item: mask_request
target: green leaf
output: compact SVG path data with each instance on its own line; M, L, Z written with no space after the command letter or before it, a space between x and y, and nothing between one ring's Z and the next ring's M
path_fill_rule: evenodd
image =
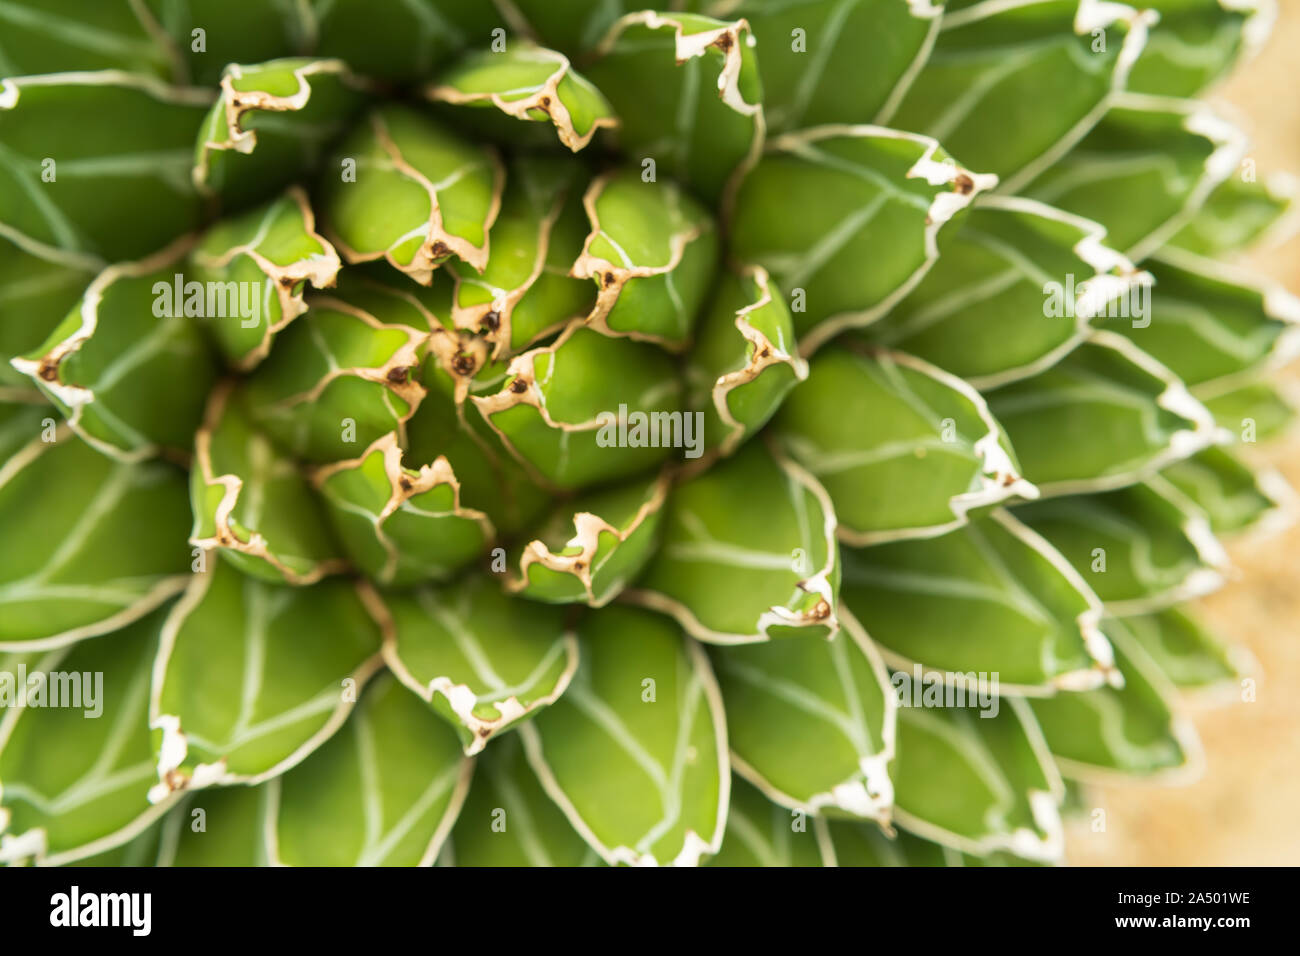
M590 230L579 256L570 269L570 276L593 280L598 291L596 302L586 321L590 327L605 334L649 341L673 350L681 350L689 343L695 318L707 295L717 259L718 240L707 211L674 184L639 180L628 172L606 174L591 182L583 199Z
M1216 187L1235 172L1247 149L1244 135L1207 107L1197 101L1127 94L1113 96L1110 110L1093 131L1025 190L1027 196L1107 225L1109 244L1138 263L1160 248L1194 217Z
M789 397L776 422L778 438L794 459L822 483L835 506L840 540L858 547L908 537L934 537L965 524L971 512L989 508L1014 496L1036 498L1038 490L1020 478L1010 445L979 394L964 381L909 355L873 348L858 350L827 348L812 361L810 380Z
M322 171L321 192L330 238L349 264L382 259L421 284L430 284L433 268L453 255L481 271L488 260L488 232L499 210L504 179L503 165L493 152L461 139L421 114L401 106L385 106L373 112L348 135Z
M777 131L835 123L873 122L885 125L910 85L912 78L927 58L943 12L943 0L795 0L742 0L726 9L746 19L758 43L758 63L764 94L764 110L772 130Z
M1211 593L1223 584L1228 557L1203 516L1183 506L1183 496L1156 475L1147 482L1104 493L1053 498L1016 508L1016 516L1060 551L1104 603L1108 615L1143 613Z
M443 862L460 867L493 866L580 866L601 865L601 858L575 831L561 809L550 799L527 763L519 734L504 735L476 759L472 786L444 851Z
M190 498L195 521L189 540L196 548L217 549L244 573L273 582L307 585L346 568L337 546L329 534L322 506L294 462L279 452L251 422L240 396L225 384L212 393L205 421L195 437L195 459L190 474Z
M196 187L206 195L218 194L225 204L235 208L265 197L319 164L324 146L340 132L361 102L361 83L341 60L284 59L246 65L231 61L222 72L218 97L201 126L195 146L192 175Z
M764 156L746 176L736 196L731 232L732 252L738 259L763 265L780 288L792 298L791 307L803 354L808 354L846 328L864 326L881 318L917 284L938 257L941 228L983 191L994 187L997 177L971 173L951 160L934 139L871 126L829 127L786 134L771 141Z
M567 274L581 252L587 229L579 180L581 167L560 157L526 154L511 164L501 211L491 229L496 256L490 256L481 273L469 264L454 259L446 264L455 285L450 315L455 328L480 333L491 346L493 359L522 350L571 321L588 315L596 297L592 285Z
M1089 334L1091 321L1133 298L1152 279L1104 243L1105 227L1028 199L987 195L979 199L945 247L941 257L916 290L864 333L869 341L919 356L980 389L988 389L1043 371L1074 349Z
M318 54L342 58L361 74L391 81L422 80L461 49L508 42L496 4L458 0L419 0L384 8L380 16L371 0L309 0L309 25L318 42Z
M261 783L299 763L339 729L351 710L362 685L382 666L379 629L369 616L352 583L334 580L299 589L270 585L244 575L213 556L207 570L197 573L166 621L155 666L148 723L155 730L158 781L150 796L159 800L172 791L235 783Z
M354 564L378 584L399 586L446 578L481 554L496 534L488 516L461 504L461 485L446 456L414 469L403 467L403 454L395 432L376 440L361 457L318 469L313 479L325 502L327 514L339 540Z
M1027 479L1036 484L1044 496L1084 493L1121 487L1210 445L1216 430L1208 411L1190 394L1177 377L1122 336L1112 332L1098 332L1058 364L1036 376L1000 388L987 395L989 410L1007 431Z
M30 380L9 365L11 359L37 349L81 298L85 289L103 265L96 257L66 257L46 259L25 251L6 237L0 226L0 389L10 385L30 387Z
M775 802L803 813L867 818L888 826L894 798L888 765L894 756L897 701L884 665L866 633L846 616L844 628L831 640L776 641L744 646L710 648L710 655L725 702L733 768Z
M352 458L379 438L404 426L427 393L417 379L431 335L427 329L401 319L390 323L340 298L325 294L313 296L308 310L278 336L280 344L247 381L244 391L248 410L257 424L290 455L319 464Z
M1258 46L1267 32L1272 15L1266 12L1271 5L1261 0L1145 0L1144 6L1159 14L1159 19L1130 75L1128 89L1157 95L1194 97L1226 75L1247 50Z
M1238 648L1226 646L1197 619L1182 608L1169 608L1152 614L1132 616L1104 623L1109 633L1122 628L1128 637L1141 646L1163 675L1181 690L1193 690L1231 683L1246 670L1249 658Z
M620 121L617 138L622 150L642 163L653 159L655 174L682 178L704 197L717 198L756 160L764 141L763 93L752 36L745 20L728 22L694 14L663 13L645 10L620 17L598 43L586 68L587 75L607 97Z
M614 606L585 618L580 628L581 665L562 698L520 730L529 760L548 796L558 804L575 828L607 863L693 865L719 849L725 825L730 781L722 700L704 652L667 619L636 609Z
M1283 365L1300 354L1300 300L1281 286L1239 270L1179 250L1169 250L1148 261L1156 280L1149 317L1141 323L1110 317L1099 325L1124 335L1173 372L1197 395L1204 385L1216 390L1224 387L1215 381L1234 376L1238 382Z
M100 0L64 0L54 5L45 0L7 0L0 9L4 40L0 47L0 75L16 76L89 70L112 69L149 75L164 80L181 80L182 66L178 51L159 41L158 26L142 3L103 4Z
M927 839L980 858L1005 850L1030 861L1059 862L1064 850L1064 836L1059 810L1064 788L1032 713L1022 699L1003 697L995 710L977 710L966 707L903 706L898 713L899 749L894 772L897 822Z
M518 11L527 27L526 33L546 46L563 51L573 57L589 52L608 32L611 26L635 4L630 0L604 0L596 5L587 0L512 0L512 7Z
M906 540L863 549L844 549L843 601L880 648L889 666L910 672L914 664L939 673L948 685L992 674L1006 693L1045 694L1058 687L1075 688L1097 686L1113 672L1109 649L1098 628L1102 604L1063 557L1006 511L998 510L940 538Z
M58 865L100 853L129 842L162 815L174 799L151 804L146 796L153 773L147 722L149 675L163 614L157 611L105 639L82 642L46 653L0 656L0 839L0 862L31 859L46 865Z
M1288 173L1275 173L1261 180L1252 177L1248 180L1243 169L1242 174L1228 177L1211 193L1202 207L1169 241L1167 245L1212 259L1282 238L1292 230L1298 210L1296 206L1297 180Z
M543 607L505 595L485 576L470 576L450 587L371 596L367 603L384 631L384 657L390 669L456 730L468 756L482 751L494 736L554 703L567 688L578 665L578 644L568 627L563 609Z
M314 215L304 191L294 185L281 198L242 215L224 220L205 233L190 255L196 278L220 296L209 309L205 300L203 312L209 330L229 362L241 371L248 371L268 356L276 334L308 308L302 297L307 283L318 289L333 286L341 266L337 252L315 229ZM177 294L171 301L178 303L182 296Z
M583 603L600 608L615 598L651 558L659 542L659 530L669 489L668 474L664 473L588 494L557 508L551 518L523 548L518 560L519 576L510 581L510 590L530 599L552 603Z
M1160 775L1178 779L1191 779L1198 775L1202 759L1199 741L1190 722L1177 715L1174 708L1175 688L1123 625L1108 620L1106 628L1123 681L1121 686L1108 686L1080 693L1068 693L1028 702L1062 773L1076 780L1114 780L1117 775Z
M274 863L301 866L392 866L431 865L452 827L469 787L473 762L461 755L455 735L426 707L396 681L384 675L370 684L346 725L307 760L268 784L269 800L276 808L270 857Z
M187 453L217 371L201 331L184 307L158 295L160 289L170 293L188 239L147 259L108 267L91 282L80 302L36 350L10 364L26 375L53 401L79 436L102 453L136 462L165 451Z
M1226 447L1212 446L1163 470L1159 476L1179 491L1187 502L1206 518L1215 533L1237 532L1251 527L1263 529L1288 524L1295 509L1295 493L1279 473L1271 469L1252 470Z
M1003 192L1015 193L1079 141L1107 111L1114 93L1124 88L1130 68L1146 42L1148 25L1156 18L1127 4L1085 0L1026 0L1021 2L948 4L930 55L895 112L886 118L890 125L935 137L965 162L1003 177Z
M780 292L762 267L755 266L738 273L728 271L720 280L712 303L702 320L696 344L690 354L686 371L690 406L705 413L704 445L727 456L771 419L789 392L808 375L807 363L796 354L792 317Z
M0 404L0 524L8 545L0 556L0 651L40 651L116 631L152 610L184 588L191 555L184 541L189 518L182 473L165 463L133 464L118 462L97 453L65 427L57 427L49 408Z
M232 3L227 0L143 0L159 24L186 60L194 81L210 87L218 84L228 63L257 63L305 51L311 39L312 29L307 4L277 0L266 3Z
M1199 397L1220 427L1229 433L1229 437L1245 443L1267 440L1284 434L1296 417L1296 409L1293 400L1269 382L1242 382L1234 378L1201 386L1198 390Z
M830 638L839 627L835 611L840 574L839 551L835 538L836 516L827 493L805 469L756 442L706 472L686 479L676 486L665 521L662 547L643 576L625 594L626 599L674 617L692 637L712 643L737 644L787 637Z
M196 129L211 98L209 91L169 87L151 78L108 71L0 78L0 234L26 251L52 261L71 256L97 256L117 261L141 258L198 224L201 202L189 179L190 151Z
M565 489L629 476L655 466L673 454L672 438L690 454L694 416L681 411L677 400L680 390L673 362L662 350L648 344L613 338L579 326L570 326L554 343L523 353L511 361L503 387L494 394L471 397L478 412L513 455L538 482ZM673 428L673 436L660 436L660 422L665 422Z
M488 116L499 121L503 117L532 122L551 122L561 143L575 153L587 146L598 129L616 127L618 122L602 92L574 69L564 54L528 43L510 43L504 52L482 49L471 53L445 72L424 93L433 102L500 111ZM518 132L517 126L508 122L491 123L490 118L460 112L464 119L488 132L496 132L509 143Z
M270 787L237 786L213 787L192 793L165 818L162 824L162 835L155 865L162 867L260 867L269 865L266 841L272 807Z

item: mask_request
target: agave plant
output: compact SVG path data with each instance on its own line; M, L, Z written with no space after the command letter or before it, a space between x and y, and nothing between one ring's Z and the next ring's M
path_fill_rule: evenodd
M1234 125L1195 99L1263 38L1271 10L1251 0L725 0L661 12L560 0L302 0L13 0L0 6L0 530L0 860L46 864L1054 864L1064 855L1062 816L1094 777L1186 774L1199 754L1176 697L1238 680L1237 657L1181 605L1221 583L1226 559L1216 536L1277 520L1286 490L1238 448L1283 429L1291 411L1266 374L1295 349L1298 300L1223 263L1283 221L1290 197L1256 170Z

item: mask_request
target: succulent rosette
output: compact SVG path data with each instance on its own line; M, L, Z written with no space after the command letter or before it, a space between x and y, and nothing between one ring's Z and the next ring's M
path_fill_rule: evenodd
M1010 864L1061 862L1068 796L1097 777L1180 775L1200 760L1179 696L1237 680L1241 661L1182 605L1223 582L1228 561L1217 537L1277 521L1288 495L1276 476L1253 470L1240 446L1282 431L1291 412L1267 374L1295 351L1300 302L1226 262L1284 220L1291 197L1249 166L1245 136L1197 98L1263 38L1270 4L1243 0L726 0L661 11L556 0L304 0L8 0L0 14L0 843L0 861L161 865Z

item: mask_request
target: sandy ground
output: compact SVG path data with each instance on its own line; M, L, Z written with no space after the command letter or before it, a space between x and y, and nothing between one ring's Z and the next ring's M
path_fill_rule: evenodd
M1273 537L1227 542L1241 577L1199 604L1205 619L1223 635L1249 649L1256 659L1257 700L1189 705L1186 709L1200 733L1205 748L1206 770L1200 780L1186 787L1110 786L1090 791L1088 804L1106 809L1106 832L1092 832L1090 825L1073 826L1068 833L1069 861L1085 865L1300 865L1300 523ZM1209 98L1237 110L1255 140L1251 152L1260 173L1281 168L1300 175L1300 64L1300 1L1282 0L1283 13L1265 49ZM1300 235L1280 245L1251 254L1244 262L1300 294ZM1254 449L1256 460L1276 466L1294 488L1300 488L1300 427L1284 437ZM1284 377L1300 390L1300 370L1293 366Z

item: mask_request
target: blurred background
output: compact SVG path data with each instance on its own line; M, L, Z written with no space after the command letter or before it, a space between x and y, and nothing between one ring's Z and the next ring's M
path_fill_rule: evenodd
M1073 865L1161 866L1220 865L1300 865L1300 523L1276 535L1227 542L1239 575L1219 592L1199 602L1204 621L1229 642L1244 646L1255 657L1256 700L1248 703L1235 698L1189 704L1185 711L1198 728L1205 750L1205 770L1198 782L1180 788L1133 784L1090 788L1086 805L1105 809L1105 832L1094 832L1086 818L1068 830L1068 858ZM1278 169L1300 176L1300 1L1281 0L1281 14L1266 47L1207 98L1236 112L1254 138L1251 153L1261 178ZM1282 244L1247 255L1241 262L1300 295L1300 235L1293 235ZM1300 489L1300 428L1295 427L1284 437L1250 448L1252 461L1277 468L1295 489ZM1282 373L1293 400L1300 396L1300 362Z

